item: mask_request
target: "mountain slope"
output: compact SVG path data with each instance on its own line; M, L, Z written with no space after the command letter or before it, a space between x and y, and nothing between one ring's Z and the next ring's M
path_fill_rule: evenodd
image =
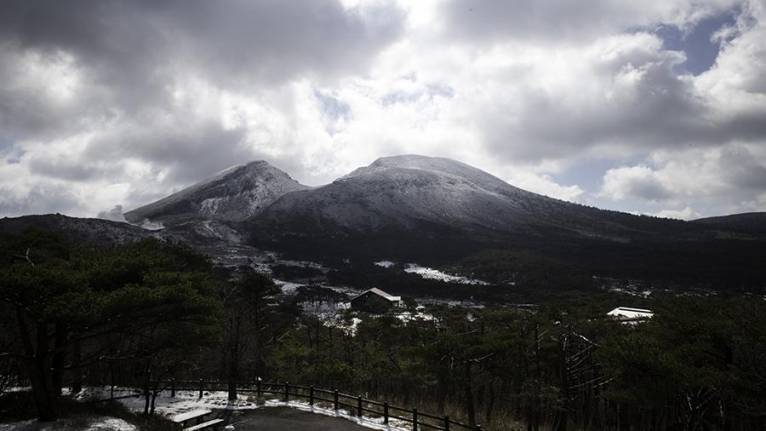
M693 223L702 224L712 227L715 227L743 232L762 233L766 233L766 212L753 212L749 213L736 214L698 219L692 221Z
M314 189L287 194L251 220L256 230L282 234L290 233L304 237L330 232L334 235L365 235L388 231L423 233L423 229L432 228L497 239L497 235L515 234L544 235L554 230L573 236L596 237L627 243L635 236L659 235L670 228L680 234L691 231L700 233L703 229L682 222L643 217L592 208L543 196L517 188L485 172L462 163L448 159L409 155L381 158L366 167L360 168L328 185Z
M191 220L241 221L256 214L286 193L309 188L294 180L287 174L264 161L257 161L229 168L210 178L157 201L125 213L126 219L132 223L140 223L147 220L162 223L166 225L182 223Z
M102 246L132 242L152 237L158 238L158 233L125 223L100 219L71 217L58 214L48 214L46 215L33 215L0 219L0 235L18 235L29 229L37 229L57 233L74 242L83 243Z
M410 260L438 265L475 256L473 268L506 268L501 272L512 273L523 270L509 264L508 253L483 253L489 249L521 254L544 274L550 270L544 263L552 259L577 269L577 277L590 279L591 274L604 274L637 279L680 280L684 283L710 283L752 287L766 281L766 274L760 264L766 240L756 233L734 232L716 226L603 210L550 198L516 188L485 172L453 160L418 156L397 156L380 159L325 186L286 194L260 213L245 222L253 245L281 250L311 258L344 259L349 258Z

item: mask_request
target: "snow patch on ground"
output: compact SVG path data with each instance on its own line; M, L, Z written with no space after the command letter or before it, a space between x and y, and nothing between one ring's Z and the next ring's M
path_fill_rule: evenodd
M380 261L374 262L374 265L384 268L390 268L394 266L395 266L395 262L390 261L386 260L382 260Z
M116 418L104 418L95 422L91 423L87 429L87 431L135 431L137 428L133 425L128 423L122 419Z
M214 215L217 213L221 203L224 198L209 198L202 201L200 208L200 212L207 215Z
M328 272L330 269L317 262L300 260L284 259L280 259L273 263L280 265L297 267L315 269L324 272Z
M403 431L411 429L412 425L404 421L398 420L393 418L389 418L389 425L383 424L383 417L374 417L364 416L360 417L352 415L348 410L344 409L335 410L331 408L320 407L316 405L312 406L307 402L299 401L292 401L286 402L276 399L266 401L264 407L288 407L311 413L346 419L366 428L391 431Z
M474 285L490 285L487 282L462 276L448 274L438 270L431 268L421 266L411 263L406 265L404 272L416 274L425 279L432 279L447 282Z
M278 286L283 294L288 295L294 295L299 287L303 286L304 284L286 281L275 279L273 279L274 283Z
M407 311L400 313L396 314L395 317L405 323L415 321L434 321L435 317L431 314L425 313L421 311L411 312Z
M348 335L355 336L357 331L358 326L363 320L355 316L349 320L345 319L343 316L333 313L329 313L327 314L320 314L317 316L325 327L330 327L342 330Z
M203 392L203 398L199 400L199 391L176 391L176 396L171 398L171 391L163 391L159 393L155 401L155 412L169 418L179 414L202 408L213 409L246 410L256 408L255 400L243 395L234 401L228 401L228 392L224 391ZM131 411L136 413L143 412L145 399L141 396L118 399L118 401ZM92 391L93 396L101 399L109 397L109 387ZM135 390L122 388L115 391L115 397L134 394Z
M97 417L89 419L83 424L86 419L80 418L71 418L61 419L54 422L39 422L36 420L30 420L12 423L0 424L0 431L137 431L136 427L122 419L110 417Z
M138 225L142 228L147 230L154 231L161 230L165 228L163 224L161 222L157 222L151 221L147 219L145 219Z
M180 414L199 409L206 409L251 410L272 407L287 407L294 408L307 412L346 419L368 428L380 430L397 431L409 430L411 426L406 422L390 418L388 425L384 424L382 417L372 417L368 416L358 417L352 415L350 411L343 409L336 410L318 405L311 406L307 401L293 401L285 402L277 398L266 400L264 404L258 406L253 398L240 394L238 400L231 402L227 399L228 395L226 391L203 392L203 398L199 399L199 391L177 391L174 398L170 397L170 391L164 391L157 395L155 403L157 413L170 418ZM109 418L100 418L84 431L137 431L133 425L119 419ZM134 412L142 412L144 405L144 398L140 396L120 399L119 402ZM75 431L75 429L53 427L49 428L2 428L12 424L0 425L0 431L53 431L58 430ZM109 398L109 387L103 388L88 388L83 398L92 397ZM116 388L114 393L115 397L135 394L137 390L124 388ZM354 319L354 326L362 320ZM28 424L37 421L28 421L21 424Z
M306 301L300 303L301 309L304 313L320 317L330 315L334 315L350 309L350 302L320 301Z

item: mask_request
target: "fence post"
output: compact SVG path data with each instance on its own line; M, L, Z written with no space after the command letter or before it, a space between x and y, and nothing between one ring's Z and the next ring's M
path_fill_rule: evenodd
M357 398L357 409L358 417L361 418L363 414L363 405L362 398L363 397L359 396Z
M413 426L412 430L415 431L419 430L418 429L418 413L417 408L413 408L412 413Z
M450 429L450 421L449 416L445 416L444 419L444 431L449 431Z
M383 408L384 410L383 414L384 418L384 424L387 425L388 425L389 419L389 407L388 402L384 402Z
M287 382L285 382L284 387L284 402L288 402L289 400L289 383Z
M256 390L258 399L262 397L262 385L260 377L257 381Z
M176 390L176 382L174 377L172 380L171 378L171 398L175 398Z
M203 397L204 384L204 380L200 378L199 383L199 399L202 399Z
M334 397L334 410L337 411L338 411L339 407L339 403L338 398L339 396L337 388L336 390L335 388L333 393Z
M309 395L309 402L310 406L313 406L314 404L314 386L310 386Z

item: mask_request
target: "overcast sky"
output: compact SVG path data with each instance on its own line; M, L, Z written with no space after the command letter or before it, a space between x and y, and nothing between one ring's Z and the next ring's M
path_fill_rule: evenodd
M766 209L766 5L764 1L629 0L475 1L392 0L70 1L5 0L0 13L0 216L56 212L79 216L95 216L119 206L130 209L169 194L235 164L263 158L307 185L321 185L381 156L409 153L450 157L474 165L529 191L605 208L672 217L689 218Z

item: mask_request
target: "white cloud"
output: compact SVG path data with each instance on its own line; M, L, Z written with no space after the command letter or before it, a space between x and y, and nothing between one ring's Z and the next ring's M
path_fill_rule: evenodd
M265 158L305 183L322 184L385 155L414 153L455 158L493 173L520 187L559 198L652 213L670 209L680 215L689 207L705 215L763 207L761 174L766 164L766 83L764 7L760 2L678 0L635 3L603 0L587 5L564 2L472 2L346 0L283 5L234 1L223 7L191 2L176 12L173 5L159 12L136 6L104 26L95 9L78 15L70 5L55 13L35 9L27 18L36 25L32 29L11 12L0 18L0 101L0 176L7 193L0 197L0 214L19 214L25 211L59 210L78 215L92 215L118 204L128 209L171 192L233 164ZM677 66L684 61L684 53L667 50L652 28L661 22L687 29L701 19L742 5L737 25L726 31L724 46L714 68L698 76L678 75ZM557 179L573 165L593 159L610 161L599 189L589 189L578 181L587 175L569 172L566 182ZM35 203L42 195L62 192L59 206ZM262 26L242 24L254 16Z
M604 176L599 196L606 200L631 202L634 207L649 213L661 213L651 209L658 206L664 211L668 205L678 208L696 207L701 215L711 215L763 209L762 197L766 188L766 152L764 145L746 144L730 144L720 147L654 152L647 164L609 169Z
M689 206L679 210L663 210L653 214L658 217L667 218L686 220L690 220L700 218L700 214L695 211Z
M604 176L603 185L600 196L615 200L622 200L631 197L637 198L652 202L663 201L669 199L672 195L660 173L657 172L646 166L638 166L614 168L608 170Z

